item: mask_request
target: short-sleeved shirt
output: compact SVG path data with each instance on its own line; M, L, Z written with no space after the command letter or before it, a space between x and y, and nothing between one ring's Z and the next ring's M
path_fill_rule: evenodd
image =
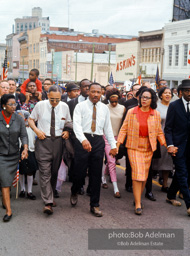
M36 121L37 121L37 127L47 135L45 136L50 136L51 117L52 107L48 99L43 101L41 101L36 104L30 116L30 118ZM71 122L71 119L69 109L67 104L63 102L60 101L58 105L54 108L55 114L55 136L61 136L65 125L67 122Z

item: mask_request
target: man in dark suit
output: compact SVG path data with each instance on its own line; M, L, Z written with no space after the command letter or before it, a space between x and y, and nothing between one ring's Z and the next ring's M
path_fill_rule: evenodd
M92 82L87 79L82 79L84 80L81 80L79 84L80 88L80 96L77 97L68 102L67 103L69 107L71 118L72 120L73 118L73 113L75 108L77 104L87 99L89 92L89 86L91 83Z
M20 108L21 104L20 99L19 93L16 93L16 84L14 79L10 78L8 81L9 85L9 93L14 95L15 96L15 100L17 104L16 110L20 110ZM23 95L20 97L24 97L24 94L22 93L20 93L20 95Z
M67 103L73 99L77 97L78 97L79 93L79 88L77 84L73 83L67 83L65 87L66 87L66 91L67 93L62 95L61 97L61 101L62 101L66 103Z
M182 81L181 89L182 91L182 98L171 103L170 103L167 114L165 128L165 135L168 147L168 153L172 154L173 158L173 161L175 165L175 173L171 184L168 192L166 201L171 204L176 206L180 206L182 204L176 200L176 195L178 190L180 189L180 191L183 195L187 210L187 213L190 217L190 192L188 184L188 170L190 166L189 160L190 150L190 113L189 109L190 99L190 79L186 79Z
M133 98L129 100L125 101L124 105L127 109L129 106L135 105L138 105L138 99L136 98L136 94L140 88L142 86L138 84L134 84L133 86L132 84L132 88Z

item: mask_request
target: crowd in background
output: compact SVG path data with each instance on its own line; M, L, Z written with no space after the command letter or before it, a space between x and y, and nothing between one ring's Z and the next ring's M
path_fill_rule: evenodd
M90 212L100 218L103 214L99 208L100 188L108 189L107 179L109 178L113 186L113 195L116 199L121 197L117 178L116 165L120 164L119 159L125 157L126 167L126 177L125 190L134 194L135 215L141 215L144 207L142 200L142 193L146 187L145 197L152 201L156 200L152 190L152 178L158 178L162 192L167 194L166 201L175 206L181 206L181 202L176 199L176 194L180 189L180 198L185 200L188 215L190 215L189 170L188 156L189 149L188 145L190 118L189 120L190 80L183 80L181 85L176 89L168 89L166 80L160 80L156 92L151 87L149 81L141 84L132 84L130 92L120 91L112 85L103 86L98 83L84 79L77 84L73 82L67 83L64 87L56 85L49 77L42 82L38 78L39 72L36 68L29 72L29 78L18 88L14 79L5 80L0 82L0 183L2 194L2 205L6 210L6 214L3 219L6 223L12 216L10 197L10 188L18 168L20 175L19 181L20 185L19 197L37 200L32 190L33 185L38 185L35 172L39 171L41 196L44 203L43 213L52 214L56 203L54 199L58 197L63 183L67 179L72 182L70 202L73 207L78 203L78 194L84 195L84 183L88 183L86 192L90 197ZM168 177L174 177L170 187L168 187ZM177 140L182 135L182 141ZM180 106L182 112L178 113ZM185 140L186 144L181 145ZM180 104L184 104L183 109Z

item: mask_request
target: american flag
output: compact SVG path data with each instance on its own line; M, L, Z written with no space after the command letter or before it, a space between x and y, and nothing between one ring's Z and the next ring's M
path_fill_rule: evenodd
M6 80L7 78L8 73L7 64L7 50L5 50L5 56L3 66L2 80Z
M113 77L112 72L111 72L109 80L109 84L113 86L115 84L114 81Z
M18 168L14 178L13 183L12 182L13 187L16 187L17 185L18 180L19 182L19 170Z

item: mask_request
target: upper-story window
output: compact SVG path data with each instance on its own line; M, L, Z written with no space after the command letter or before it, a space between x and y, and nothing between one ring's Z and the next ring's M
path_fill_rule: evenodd
M183 65L186 66L187 66L188 56L188 44L184 44L183 46L184 48L184 52L183 59L184 57L183 61Z
M169 60L168 65L171 66L172 66L172 45L170 45L169 48L169 57L168 62Z
M175 45L175 66L178 66L179 62L179 45Z

